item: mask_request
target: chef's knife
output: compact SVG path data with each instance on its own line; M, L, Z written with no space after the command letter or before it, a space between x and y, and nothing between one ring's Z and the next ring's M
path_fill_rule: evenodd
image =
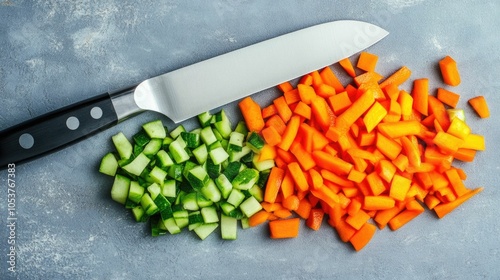
M99 131L114 125L127 118L146 110L151 110L164 114L176 123L231 102L329 65L354 54L376 43L389 33L383 29L370 23L347 20L341 20L317 25L290 33L237 50L146 80L137 85L115 92L106 93L30 120L0 132L0 169L11 163L19 163L30 160L68 145Z

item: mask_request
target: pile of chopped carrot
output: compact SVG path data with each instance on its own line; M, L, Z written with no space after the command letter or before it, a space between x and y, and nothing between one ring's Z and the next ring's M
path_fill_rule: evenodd
M474 134L465 121L457 115L447 113L449 109L456 109L460 95L440 87L435 95L430 94L429 80L425 77L413 80L411 92L400 88L411 76L410 68L403 66L387 78L375 72L378 56L362 51L355 66L348 57L338 63L352 79L352 83L344 86L330 67L315 71L300 78L296 87L290 82L281 83L278 87L283 94L262 110L249 96L239 104L247 125L262 134L267 148L276 165L270 173L266 187L262 210L248 220L252 227L269 221L271 238L290 238L298 236L300 226L299 217L305 220L305 226L317 231L325 221L334 228L342 241L351 243L356 251L361 250L371 240L377 229L382 229L387 226L392 230L397 230L422 213L427 208L434 211L438 218L442 218L484 188L469 189L465 185L466 174L463 170L452 165L454 160L469 162L474 159L476 152L486 149L483 135ZM454 86L460 83L456 62L448 56L439 63L446 86ZM489 117L485 98L481 96L468 101L480 117Z

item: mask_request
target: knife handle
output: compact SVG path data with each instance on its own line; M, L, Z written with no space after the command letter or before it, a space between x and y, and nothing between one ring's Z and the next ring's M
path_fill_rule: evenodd
M133 98L133 88L129 88L112 94L105 93L46 114L27 121L0 132L0 169L4 169L10 163L20 163L31 160L41 156L55 151L84 139L89 136L112 126L118 123L118 121L140 111L135 106L130 104L130 99Z

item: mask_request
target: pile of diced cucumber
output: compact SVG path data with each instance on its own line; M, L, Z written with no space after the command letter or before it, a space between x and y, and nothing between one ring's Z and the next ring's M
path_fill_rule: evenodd
M233 130L232 124L223 110L215 114L203 113L197 116L201 127L188 132L182 124L169 132L159 119L143 125L141 131L134 135L131 141L121 132L111 137L117 152L107 153L101 160L99 171L104 174L115 177L111 190L111 198L131 210L136 222L150 222L152 235L156 236L168 233L173 234L179 233L186 227L204 239L219 227L222 239L236 239L239 219L243 228L248 228L248 218L262 209L260 203L263 199L263 193L270 169L275 165L273 160L258 161L259 152L264 145L264 140L258 133L248 132L244 122L240 121Z

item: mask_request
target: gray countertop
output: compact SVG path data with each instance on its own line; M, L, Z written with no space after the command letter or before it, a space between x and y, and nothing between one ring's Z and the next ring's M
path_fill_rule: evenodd
M469 174L465 184L472 189L484 185L484 191L440 221L429 210L395 233L387 229L378 231L367 247L357 254L350 245L340 242L335 231L326 224L316 233L302 226L299 238L288 240L270 240L265 226L239 231L237 241L223 241L216 233L203 242L188 230L177 236L149 237L146 225L135 223L129 212L109 198L112 179L97 172L100 157L112 149L110 137L120 131L131 137L145 121L161 118L171 128L174 124L156 113L147 112L75 145L34 161L16 166L15 233L16 274L8 271L10 229L8 218L7 170L0 170L0 278L37 279L163 279L167 278L292 279L498 279L500 275L500 221L498 211L500 171L498 160L499 116L496 109L500 104L500 51L500 3L494 0L476 1L376 0L364 1L177 1L88 0L80 1L36 0L32 1L0 0L0 130L47 112L110 90L118 89L168 71L279 35L316 24L339 19L355 19L374 23L389 31L390 35L368 50L380 56L377 71L386 76L405 64L413 71L412 79L428 77L432 89L442 85L436 62L447 54L453 56L459 65L463 83L452 89L462 95L459 106L466 110L468 122L475 132L486 136L487 151L478 153L474 163L456 163ZM467 99L477 95L486 95L492 113L490 119L478 119L467 104ZM270 89L253 95L264 106L277 91ZM234 103L225 107L234 121L241 118ZM409 89L411 84L406 82L401 88ZM193 126L195 121L189 120L184 125Z

